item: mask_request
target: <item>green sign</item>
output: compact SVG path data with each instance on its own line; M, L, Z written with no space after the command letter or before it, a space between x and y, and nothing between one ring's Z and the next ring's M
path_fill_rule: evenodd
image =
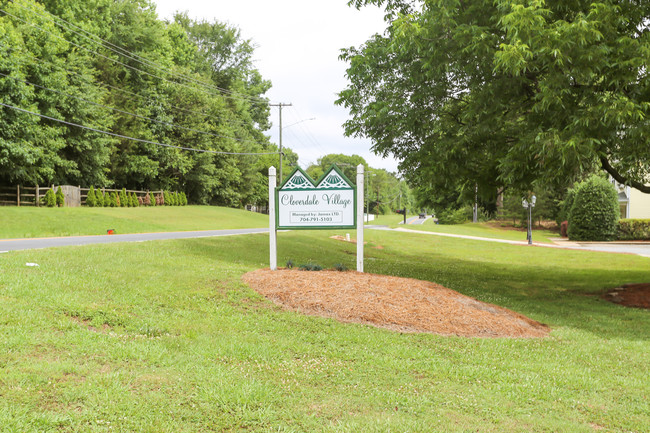
M280 187L276 188L275 194L276 202L276 225L278 229L311 229L356 228L356 188L334 164L319 181L315 181L301 169L297 167Z

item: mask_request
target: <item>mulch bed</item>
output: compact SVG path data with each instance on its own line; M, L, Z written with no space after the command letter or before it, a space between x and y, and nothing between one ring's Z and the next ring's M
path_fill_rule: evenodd
M329 271L306 271L282 269L272 272L268 268L249 272L242 277L246 283L261 294L284 308L306 314L332 318L344 322L361 323L406 333L428 333L469 337L496 337L527 338L544 337L550 331L549 327L503 307L481 302L434 283L418 280L350 271L345 272Z
M625 284L619 287L609 291L602 296L602 298L614 303L629 307L635 307L639 308L650 309L650 283L641 283L637 284Z

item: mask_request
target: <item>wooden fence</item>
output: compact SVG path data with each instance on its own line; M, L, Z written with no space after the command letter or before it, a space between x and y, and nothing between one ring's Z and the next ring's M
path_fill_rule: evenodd
M37 185L33 186L0 186L0 205L9 206L38 206L42 205L41 201L48 189L51 189L56 192L59 186L42 186ZM61 185L65 198L65 206L70 207L77 207L85 204L89 188L82 188L79 186ZM155 195L162 194L164 191L150 191L126 190L127 193L135 193L137 197L143 197L151 192ZM98 188L105 194L112 192L119 192L123 189Z

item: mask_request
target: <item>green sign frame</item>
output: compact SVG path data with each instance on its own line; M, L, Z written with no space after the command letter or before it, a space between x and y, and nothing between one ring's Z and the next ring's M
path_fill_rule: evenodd
M280 186L275 188L275 215L276 229L283 230L321 230L344 229L353 229L357 228L357 188L345 175L334 163L316 182L304 171L300 167L296 167L287 177ZM280 194L284 192L296 192L294 191L319 193L325 191L330 192L352 192L352 206L349 208L352 213L352 224L307 225L280 225L280 215L283 206L280 201Z

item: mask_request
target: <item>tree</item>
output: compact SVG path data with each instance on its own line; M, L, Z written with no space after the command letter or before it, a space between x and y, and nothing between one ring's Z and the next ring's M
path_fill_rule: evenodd
M462 0L414 2L398 0L353 0L349 2L357 8L368 4L383 5L391 22L384 35L376 35L359 48L344 49L342 58L350 63L347 73L350 83L336 101L350 110L351 118L345 124L347 135L368 137L374 141L373 150L380 155L394 154L401 162L400 167L415 186L443 195L457 192L471 198L476 184L482 198L493 199L498 189L534 190L537 183L550 187L571 182L597 164L620 182L650 193L650 188L643 185L650 173L650 153L647 146L650 84L646 53L650 48L650 2L539 0Z
M270 127L268 99L263 96L270 86L254 66L254 42L242 38L237 27L217 22L194 21L180 14L173 22L159 20L151 0L44 0L40 2L2 2L5 13L0 16L0 91L3 95L3 103L18 108L0 107L0 185L43 184L103 185L116 188L185 191L195 203L239 206L258 199L267 177L259 174L258 156L201 153L162 146L154 143L188 146L199 150L236 153L272 153L273 148L264 132ZM97 131L106 131L117 135L108 136ZM120 196L123 205L130 203Z

